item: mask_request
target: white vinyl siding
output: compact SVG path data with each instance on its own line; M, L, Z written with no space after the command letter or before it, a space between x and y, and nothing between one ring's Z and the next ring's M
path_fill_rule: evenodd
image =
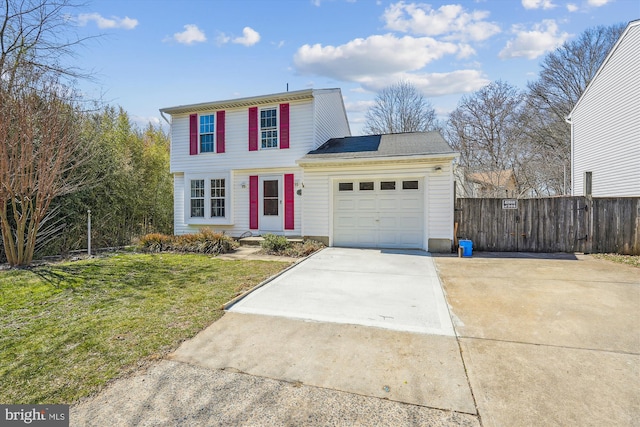
M572 195L584 195L584 173L588 171L592 172L592 196L597 197L613 197L640 196L640 175L638 171L640 163L640 84L638 80L640 72L640 23L628 29L581 98L571 115L573 148L572 183Z
M351 135L350 130L345 111L341 93L334 90L320 90L314 93L314 115L315 131L313 144L308 151L315 149L330 139L335 138L349 136Z

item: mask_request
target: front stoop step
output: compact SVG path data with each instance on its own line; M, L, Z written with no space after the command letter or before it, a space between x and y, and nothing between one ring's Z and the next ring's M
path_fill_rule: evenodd
M242 238L238 240L241 246L260 246L265 239L259 236L254 237L248 237ZM287 240L292 243L303 243L303 239L299 237L287 237Z

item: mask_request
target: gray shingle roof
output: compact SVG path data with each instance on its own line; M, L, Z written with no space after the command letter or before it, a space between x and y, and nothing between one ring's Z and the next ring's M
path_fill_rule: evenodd
M423 156L449 154L454 156L455 152L438 131L425 132L390 134L334 138L329 140L315 150L309 152L300 160L325 159L340 159L408 156Z

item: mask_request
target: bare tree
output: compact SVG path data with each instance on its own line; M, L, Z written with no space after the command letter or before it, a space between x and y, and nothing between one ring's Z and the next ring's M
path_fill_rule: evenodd
M11 91L0 90L0 224L6 258L10 265L28 265L32 260L38 234L46 221L51 202L57 197L75 191L82 183L82 178L73 173L87 157L86 146L79 139L80 125L78 121L79 113L76 105L69 99L74 98L53 77L38 81L31 81Z
M85 40L74 36L72 31L73 21L69 19L70 11L80 5L68 0L0 0L0 77L11 87L20 73L35 73L39 75L51 73L61 76L76 77L88 77L76 68L61 63L62 58L74 56L74 48Z
M570 168L570 128L565 122L565 118L570 112L594 76L600 66L624 29L623 24L608 26L599 26L585 30L576 40L566 42L560 47L545 56L542 62L540 75L537 80L528 84L528 93L526 103L526 133L532 144L536 145L538 153L542 156L540 167L546 167L544 185L550 194L561 194L567 190L566 177L566 170Z
M522 166L527 160L530 151L522 145L522 131L520 118L524 95L515 88L502 81L495 81L468 96L462 97L456 109L450 114L447 129L447 136L453 147L460 152L459 167L460 179L466 196L505 197L515 197L523 195L529 190L526 179L522 174ZM475 190L477 186L481 187L480 195Z
M75 173L80 163L86 159L85 143L79 138L79 95L64 85L63 79L82 76L75 68L62 63L62 58L73 54L73 47L83 40L67 37L73 24L69 17L69 9L76 6L68 0L0 0L0 228L6 258L10 265L28 265L32 260L36 243L48 236L45 224L52 217L50 207L53 200L78 188L82 181Z
M413 132L424 132L438 129L439 127L435 111L432 105L418 90L414 85L404 80L383 89L377 94L375 104L366 112L365 133L372 134Z

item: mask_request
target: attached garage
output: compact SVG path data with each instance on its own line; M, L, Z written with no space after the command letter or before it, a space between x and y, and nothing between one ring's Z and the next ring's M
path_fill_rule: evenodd
M421 179L388 177L381 179L362 178L358 179L334 179L333 224L333 246L388 248L423 248L424 222L425 218L424 209L423 184Z
M337 138L330 140L298 161L304 172L301 192L303 199L303 237L320 240L331 246L422 249L434 252L447 252L451 250L453 235L453 161L457 155L438 132L428 132Z

